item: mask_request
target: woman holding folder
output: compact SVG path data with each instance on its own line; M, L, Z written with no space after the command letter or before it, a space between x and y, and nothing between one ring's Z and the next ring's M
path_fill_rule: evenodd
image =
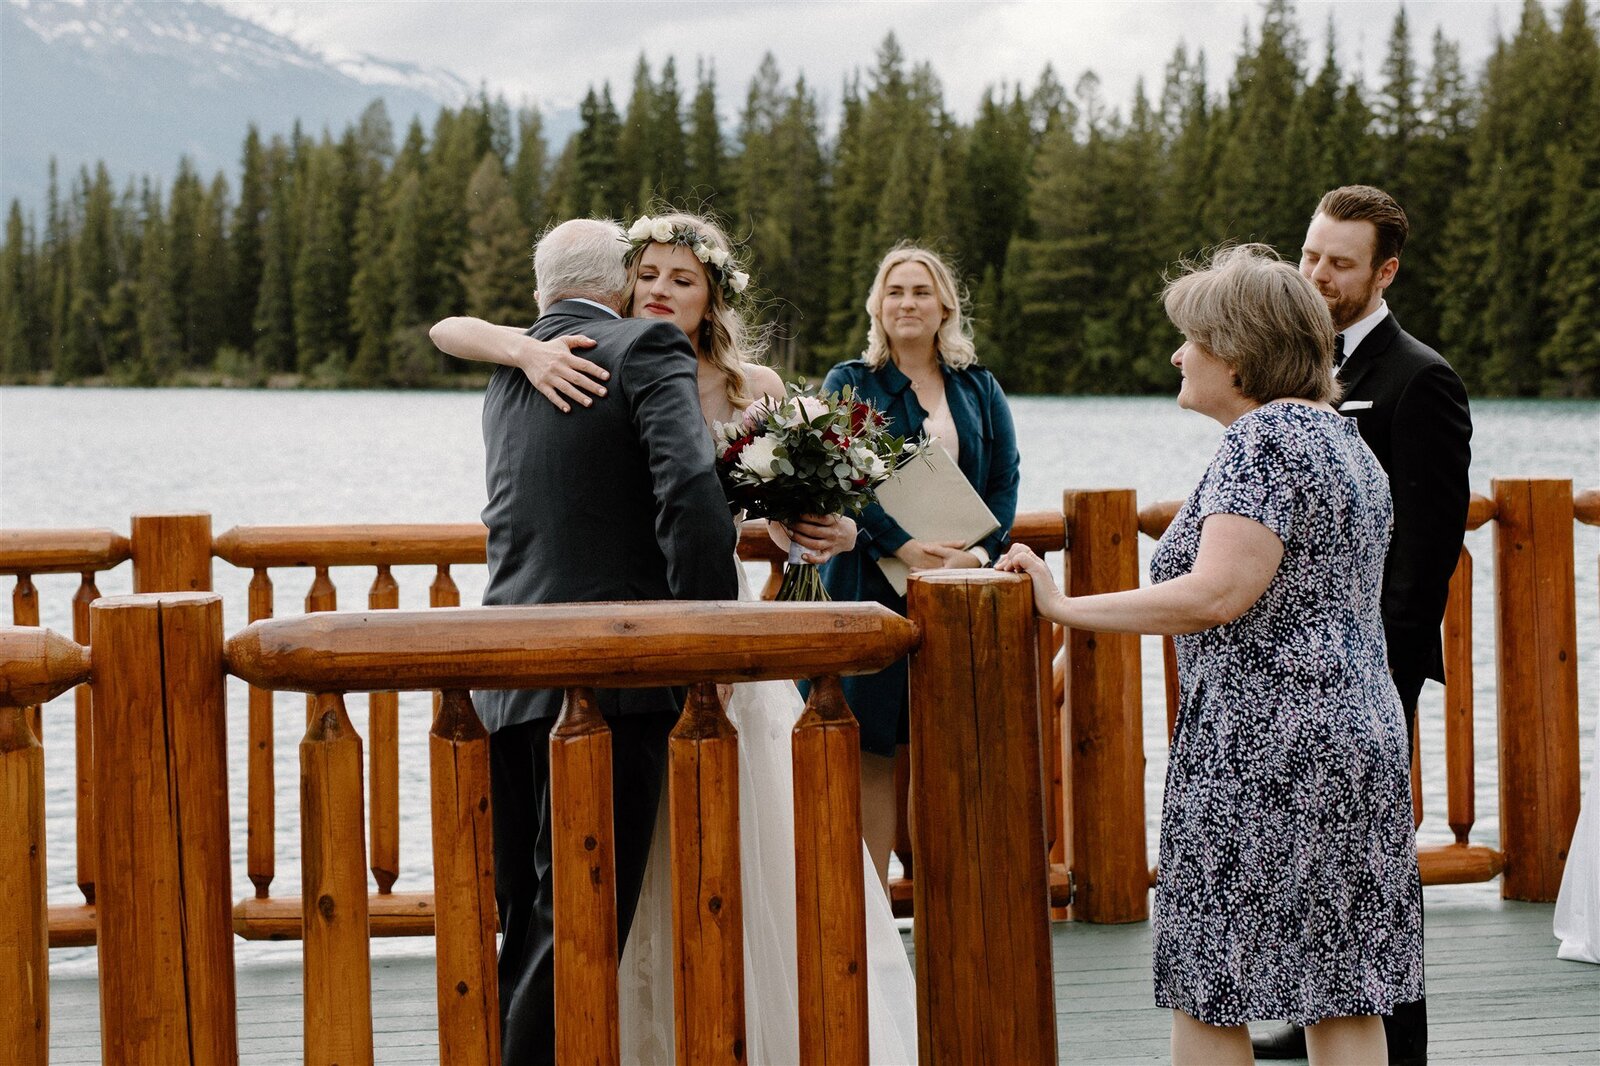
M870 321L867 347L861 358L835 365L823 383L825 393L848 386L888 418L892 432L912 437L924 431L951 459L989 513L964 537L917 535L927 520L951 509L948 499L908 500L893 506L894 513L875 503L859 516L856 549L835 557L822 568L827 590L834 600L876 601L904 614L906 601L887 575L879 560L896 560L910 570L985 566L1003 551L1014 518L1019 478L1019 460L1011 413L999 384L978 364L954 271L935 253L904 242L891 250L880 263L866 303ZM895 750L909 740L907 664L903 659L877 673L842 679L845 695L860 724L862 749L862 833L884 886L896 827ZM974 499L971 510L983 514Z

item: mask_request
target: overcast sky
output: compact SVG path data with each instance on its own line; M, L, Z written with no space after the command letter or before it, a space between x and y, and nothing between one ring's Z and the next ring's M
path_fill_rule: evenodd
M852 69L870 66L877 44L892 29L913 61L929 60L943 81L947 106L963 119L970 116L985 87L1004 80L1031 85L1048 61L1069 88L1087 68L1099 74L1107 102L1122 108L1140 76L1156 92L1165 64L1180 41L1207 54L1213 89L1220 89L1231 72L1245 25L1257 26L1262 5L1256 0L1098 0L1094 2L907 0L900 2L748 2L486 2L471 0L221 0L223 6L332 55L363 54L445 68L474 84L482 82L517 103L527 100L551 107L573 107L590 84L610 79L622 104L641 51L656 69L667 56L677 57L680 83L691 86L697 56L715 60L722 111L732 116L763 53L773 51L787 81L802 71L821 94L830 123L843 77ZM1359 66L1376 82L1397 0L1305 0L1295 7L1313 57L1320 57L1331 15L1345 68ZM1477 74L1497 34L1513 32L1519 16L1519 0L1411 1L1406 7L1417 54L1424 67L1436 27L1460 44L1469 71Z

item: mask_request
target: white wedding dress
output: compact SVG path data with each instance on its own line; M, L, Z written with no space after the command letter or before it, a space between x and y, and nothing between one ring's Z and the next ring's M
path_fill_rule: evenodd
M747 1061L757 1066L778 1066L798 1062L798 1029L794 810L791 734L804 706L792 681L740 683L734 686L726 710L738 732L739 794L747 1046ZM657 1066L675 1061L673 968L668 803L662 797L637 911L621 961L619 977L621 1054L623 1063ZM869 856L863 847L866 893L870 1062L884 1066L916 1062L917 1044L915 985L909 961ZM740 599L754 599L739 565Z
M1559 939L1558 958L1600 964L1600 721L1597 721L1595 741L1592 746L1589 784L1583 800L1571 843L1554 913L1554 934Z

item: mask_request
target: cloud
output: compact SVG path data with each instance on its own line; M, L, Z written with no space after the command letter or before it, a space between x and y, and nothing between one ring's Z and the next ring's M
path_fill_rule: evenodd
M1151 95L1158 93L1164 67L1178 44L1206 53L1215 92L1223 90L1247 26L1258 27L1262 5L1252 0L1145 0L958 2L859 2L501 3L476 0L381 0L284 3L280 0L220 0L221 6L333 55L366 54L440 67L510 98L553 107L573 107L589 87L609 80L619 106L625 102L636 62L643 52L656 70L669 55L677 60L679 83L691 89L697 59L715 61L722 112L733 117L762 55L771 50L788 81L803 73L831 113L848 73L872 66L878 44L893 31L910 60L930 62L945 87L946 105L959 117L970 117L985 88L1002 82L1032 85L1048 62L1069 87L1089 68L1098 74L1107 103L1124 108L1141 77ZM1310 62L1320 62L1330 16L1336 29L1339 62L1375 85L1398 3L1393 0L1310 0L1295 7ZM1490 52L1497 28L1516 25L1517 0L1410 1L1406 6L1415 56L1426 70L1430 38L1438 27L1460 44L1468 68L1475 71Z

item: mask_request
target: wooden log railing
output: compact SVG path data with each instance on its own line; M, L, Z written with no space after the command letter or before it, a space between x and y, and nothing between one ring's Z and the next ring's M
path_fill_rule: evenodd
M1446 821L1454 838L1452 844L1419 846L1418 855L1424 885L1483 882L1504 874L1501 894L1507 898L1552 902L1557 892L1578 809L1577 645L1573 569L1573 521L1600 526L1600 489L1573 495L1570 481L1495 479L1492 498L1472 494L1465 524L1469 532L1493 521L1495 534L1497 687L1499 706L1501 848L1471 843L1470 834L1475 821L1474 710L1472 647L1474 558L1464 546L1451 580L1442 633L1445 667ZM1166 531L1181 502L1164 500L1139 511L1139 530L1154 539ZM1169 738L1177 711L1176 669L1171 639L1164 639ZM1419 827L1423 821L1420 744L1414 740L1412 770L1413 815Z
M421 564L436 568L429 589L430 607L457 607L461 600L451 567L485 563L485 529L480 523L431 525L237 526L217 536L212 546L216 557L252 573L248 591L250 622L274 617L276 609L272 570L309 567L315 574L303 606L307 613L337 610L339 593L332 576L334 568L369 567L374 570L365 605L370 610L398 610L400 592L392 567ZM392 891L400 873L399 756L398 692L382 691L367 695L368 850L375 889L368 903L374 935L428 935L434 930L432 893ZM247 938L284 939L300 935L300 899L271 896L270 887L276 875L275 710L273 692L251 685L248 696L247 869L255 894L238 902L234 910L236 930Z
M0 629L0 705L0 829L0 925L0 1001L7 1005L0 1013L0 1062L43 1063L48 1060L49 1036L48 985L49 916L46 908L45 783L43 752L29 712L87 679L90 665L88 649L47 629L15 626Z
M671 817L678 1059L696 1062L742 1062L744 1045L736 771L731 732L715 683L878 670L911 648L920 629L932 650L913 661L913 675L940 679L916 686L918 851L926 856L916 883L919 914L958 924L933 930L934 918L919 917L919 1000L939 1008L921 1013L922 1061L1054 1061L1055 1031L1045 893L1036 638L1028 583L1006 575L978 572L914 580L912 622L869 604L655 604L372 613L256 622L228 643L229 669L262 688L316 691L326 720L338 724L337 694L385 685L444 691L463 745L453 763L487 779L487 751L466 688L564 688L569 695L552 742L552 809L564 812L554 837L559 1059L616 1062L616 939L603 931L613 921L607 728L594 712L590 687L688 685L692 696L671 742L668 803ZM801 1045L807 1062L862 1060L866 1050L862 875L858 808L847 802L818 813L819 795L796 793ZM492 937L482 905L492 856L479 854L475 887L447 884L454 862L436 861L440 980L442 1062L497 1062L499 1047L475 1037L496 1027ZM365 898L355 882L316 894L306 872L307 1048L343 1050L341 1061L371 1061L370 1013L342 1001L363 988L312 977L364 968L364 950L353 937L333 945L308 934L317 909L339 915ZM822 680L795 731L796 780L855 781L856 731L832 681ZM307 802L301 812L306 855L325 854L337 828L332 809ZM360 803L359 762L346 759L339 787L345 807ZM488 808L482 788L456 792L456 815ZM470 978L446 982L446 956L471 959ZM1009 1027L987 1024L983 1005L993 1000L1014 1021ZM960 742L945 723L975 723L979 733ZM934 944L956 944L962 966L948 966ZM345 828L338 838L359 855L361 835ZM1012 694L998 715L987 697L999 689ZM434 839L473 837L436 823ZM441 808L440 762L435 760L435 811ZM463 997L475 1005L469 1022L460 1021Z
M13 622L33 626L39 620L36 574L82 574L72 605L73 637L87 644L97 576L133 558L135 592L209 588L212 555L250 571L250 619L273 615L272 569L304 566L316 572L306 609L333 609L338 603L332 573L341 566L372 566L368 609L388 609L399 601L392 566L422 564L435 567L429 602L443 607L460 601L450 567L483 561L483 529L478 523L446 526L240 527L212 539L207 515L139 515L129 538L109 530L0 530L0 573L13 575ZM1039 633L1040 677L1052 903L1066 904L1077 882L1078 907L1052 913L1096 921L1138 920L1144 913L1142 887L1150 882L1141 854L1144 757L1138 731L1138 666L1115 641L1080 638L1069 648L1059 627L1042 626ZM1533 845L1542 873L1502 884L1508 894L1552 895L1551 873L1564 859L1563 827L1573 810L1576 750L1564 740L1574 729L1575 708L1550 721L1549 700L1569 704L1576 684L1576 650L1562 633L1563 601L1539 590L1572 588L1571 537L1559 544L1563 513L1589 525L1600 524L1600 489L1541 503L1529 528L1498 530L1496 616L1501 711L1533 736L1524 742L1503 732L1501 805L1514 811L1502 824L1513 839L1554 840L1550 856ZM1447 666L1445 748L1448 820L1454 843L1423 850L1423 875L1432 883L1491 879L1517 847L1508 840L1500 852L1471 843L1474 804L1471 557L1465 550L1452 582L1444 630ZM369 909L377 935L433 931L431 892L393 893L398 870L398 696L385 692L368 695L368 837L374 885ZM278 938L300 936L300 900L270 898L274 861L272 695L251 689L247 869L256 891L235 908L235 928L242 936ZM51 945L91 944L95 937L95 766L90 685L75 692L77 879L85 904L51 906ZM1081 521L1076 548L1063 556L1065 583L1080 593L1125 587L1135 539L1094 519ZM890 886L897 913L911 913L914 892L914 857L904 807L911 773L905 760L898 769L902 812L895 850L905 875ZM1068 523L1058 514L1019 514L1012 535L1043 553L1069 547ZM741 531L741 557L769 562L768 595L777 588L783 560L759 522ZM1141 530L1158 535L1177 505L1149 504L1138 513ZM1474 496L1467 528L1496 520L1497 501ZM1165 684L1169 717L1176 711L1176 672L1168 641ZM1517 636L1558 622L1553 642L1516 644ZM1074 494L1084 514L1116 494ZM1548 778L1554 785L1507 785L1514 778ZM44 737L38 710L29 710L30 733ZM1540 663L1532 673L1520 668L1530 654ZM1549 812L1529 823L1527 810ZM1421 822L1421 789L1413 793Z
M71 603L72 639L82 646L90 642L90 606L100 595L96 577L130 559L132 550L129 539L109 529L54 530L13 528L0 530L0 573L13 577L12 624L20 627L40 625L39 597L32 577L43 574L80 574L80 581ZM75 687L74 744L75 755L74 806L76 825L76 881L85 903L77 905L59 904L50 907L50 946L82 946L94 943L95 855L94 746L92 736L92 694L87 683ZM34 705L24 711L32 735L42 743L44 735L40 706Z

